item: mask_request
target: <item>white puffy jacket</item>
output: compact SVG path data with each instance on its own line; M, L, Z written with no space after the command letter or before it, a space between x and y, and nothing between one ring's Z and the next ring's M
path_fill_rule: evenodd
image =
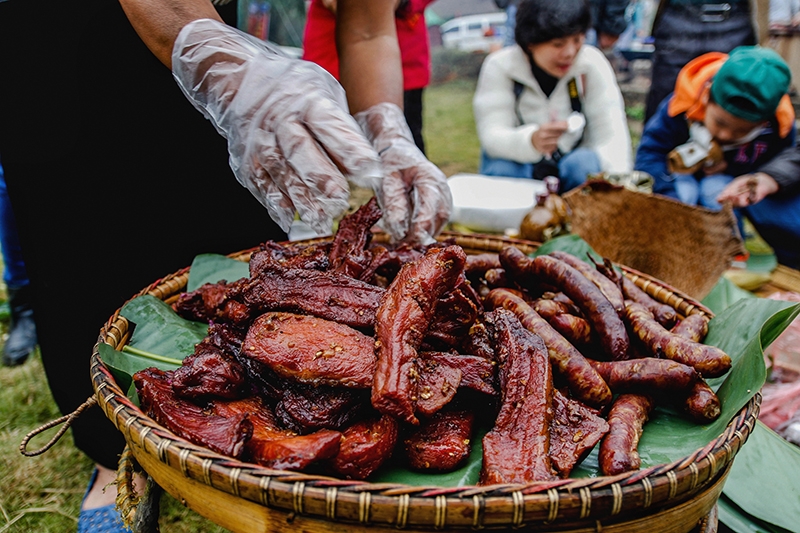
M511 160L522 163L537 163L543 155L533 147L531 137L541 124L554 120L565 120L573 110L567 86L571 78L576 79L586 123L583 130L565 133L559 141L559 148L565 154L571 151L583 135L581 146L596 151L604 171L625 172L632 170L632 149L622 96L612 67L601 51L592 46L584 45L579 52L571 68L559 81L548 99L533 76L528 58L517 44L494 52L487 56L482 66L473 101L474 112L479 139L482 147L490 157ZM514 80L525 86L519 98L519 109L525 124L519 124L515 110Z

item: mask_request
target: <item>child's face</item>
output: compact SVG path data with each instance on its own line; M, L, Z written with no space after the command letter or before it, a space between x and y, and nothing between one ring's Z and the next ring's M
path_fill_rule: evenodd
M529 50L533 57L536 64L543 70L550 75L559 79L566 75L573 63L585 40L585 35L583 32L568 36L549 40L545 42L529 45Z
M704 124L715 140L722 145L736 144L738 140L743 139L755 129L761 127L764 123L749 121L735 116L725 110L716 103L709 102L706 109Z

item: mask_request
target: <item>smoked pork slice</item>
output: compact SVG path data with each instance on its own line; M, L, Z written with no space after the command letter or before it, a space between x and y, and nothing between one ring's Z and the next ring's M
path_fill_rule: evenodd
M465 252L458 246L448 246L444 248L431 248L419 261L405 265L386 291L377 311L375 325L378 360L373 382L371 399L373 407L381 413L391 415L411 424L418 424L415 414L415 405L418 398L419 369L416 361L418 349L432 321L435 307L441 296L453 289L461 278L466 260Z
M299 435L292 431L280 428L274 414L260 399L253 397L229 402L220 401L211 403L212 412L226 418L236 417L240 414L247 414L253 425L253 433L245 445L244 459L271 468L286 470L304 470L314 463L334 456L338 451L342 434L338 431L322 430L306 435Z
M361 388L371 387L375 366L374 339L348 326L312 316L278 312L269 312L257 318L249 329L242 346L242 354L263 363L279 376L305 383Z
M330 465L334 472L345 478L362 480L368 477L391 457L398 438L399 424L393 417L384 415L369 418L355 423L343 431L339 452L330 460Z
M230 457L240 458L244 450L244 445L253 433L253 425L248 413L238 413L234 416L227 417L216 414L191 402L176 396L171 385L172 372L160 370L156 368L148 368L135 373L133 377L139 397L142 410L159 424L193 443Z
M562 478L567 478L577 464L585 458L609 430L608 422L599 416L597 410L592 409L577 401L567 397L556 389L553 397L554 415L550 429L550 456L553 466Z
M550 460L550 427L553 417L553 391L552 372L546 346L540 337L524 328L513 312L503 309L498 309L486 316L487 325L490 329L499 363L499 379L502 401L494 427L483 437L483 464L479 484L486 485L504 483L524 483L557 479Z
M413 470L444 472L455 470L469 457L471 446L471 440L474 427L475 417L471 412L459 410L460 411L440 411L430 418L422 421L404 441L404 446L409 465Z

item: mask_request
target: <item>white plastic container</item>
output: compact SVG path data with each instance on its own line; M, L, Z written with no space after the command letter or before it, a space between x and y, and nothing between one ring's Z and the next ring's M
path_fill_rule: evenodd
M546 187L542 181L530 179L498 177L462 173L454 175L448 179L453 198L453 211L450 221L473 231L494 233L517 232L525 215L535 205L535 195L545 191Z

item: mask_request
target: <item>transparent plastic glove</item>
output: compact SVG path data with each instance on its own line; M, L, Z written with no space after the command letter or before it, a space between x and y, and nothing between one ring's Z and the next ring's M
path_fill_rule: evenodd
M174 77L191 102L204 114L227 139L231 166L237 178L267 209L271 217L287 232L296 213L319 234L330 234L333 218L347 210L349 194L348 180L362 187L377 187L382 173L379 158L349 113L343 89L327 72L312 63L289 58L265 43L217 21L201 18L182 28L174 45L172 57Z
M426 158L415 144L402 110L396 105L389 103L380 103L356 114L355 118L380 156L386 176L376 194L384 213L382 225L393 239L429 244L447 222L452 210L452 196L443 172Z

